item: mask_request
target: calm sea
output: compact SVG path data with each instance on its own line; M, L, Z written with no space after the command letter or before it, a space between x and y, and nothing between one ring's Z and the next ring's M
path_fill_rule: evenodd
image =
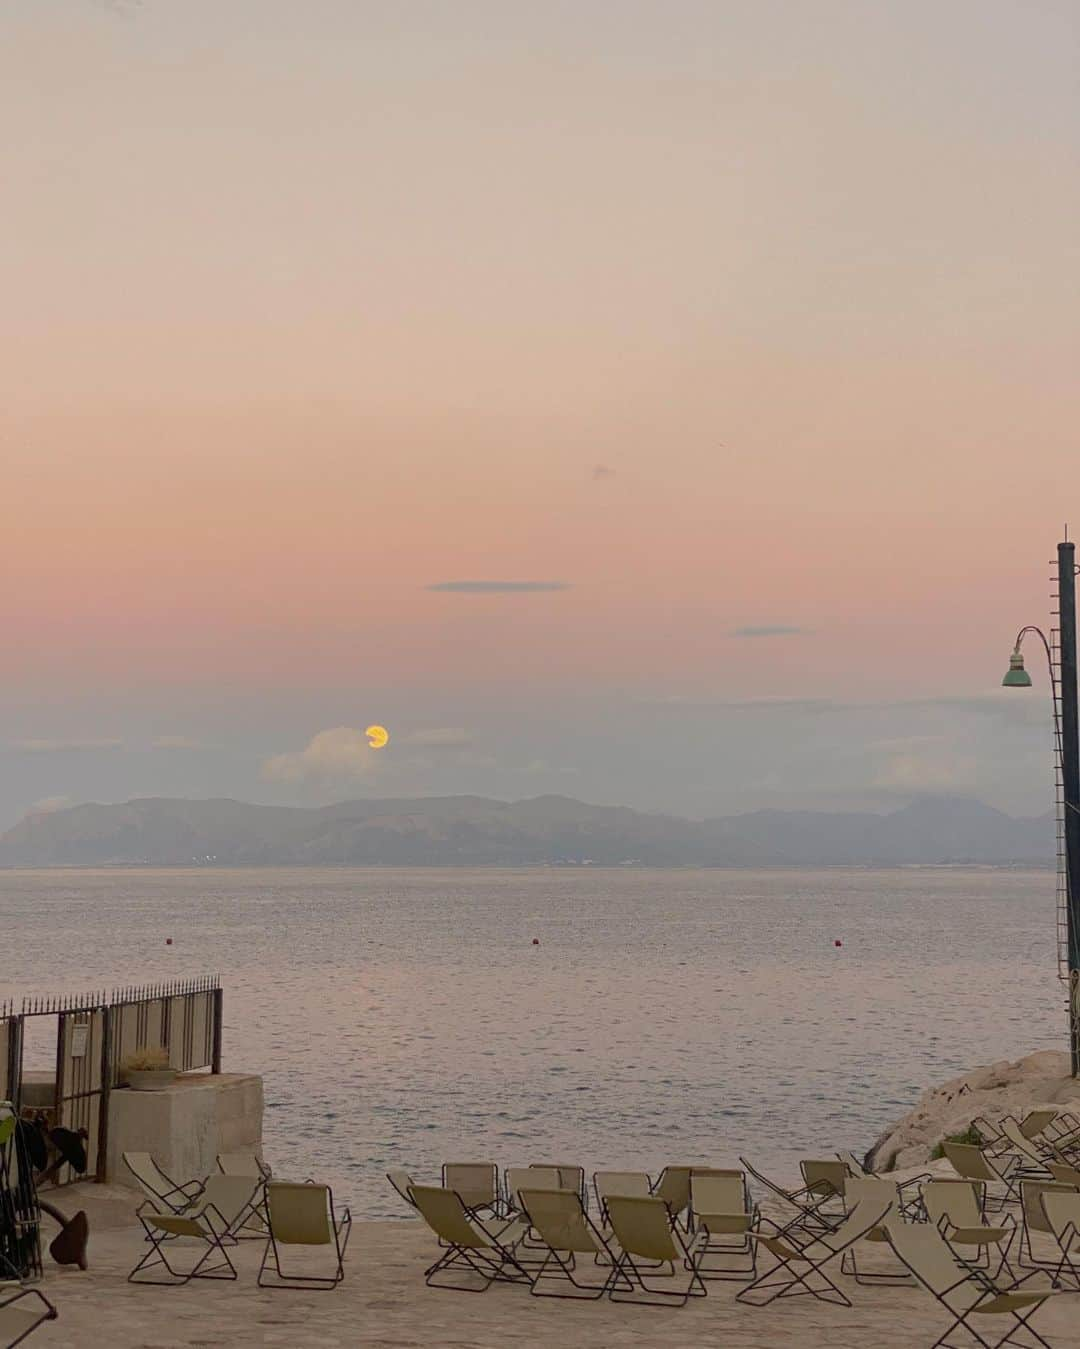
M665 1161L723 1163L743 1152L786 1174L800 1156L863 1148L930 1083L982 1062L1064 1044L1064 1012L1054 964L1054 878L1050 872L939 869L784 871L260 869L234 870L0 872L3 949L0 995L60 992L206 972L221 973L225 989L225 1068L263 1073L266 1082L266 1156L282 1175L327 1177L362 1216L402 1214L382 1175L392 1165L432 1178L443 1159L658 1169Z

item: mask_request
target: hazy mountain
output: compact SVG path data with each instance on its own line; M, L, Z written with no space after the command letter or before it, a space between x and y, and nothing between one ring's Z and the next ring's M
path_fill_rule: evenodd
M569 863L724 866L951 863L1002 864L1053 862L1055 833L1051 816L1018 820L971 799L921 799L891 814L760 811L721 819L693 821L549 796L510 803L467 796L443 798L351 801L316 809L252 805L230 800L139 799L120 804L89 804L29 815L0 838L0 867L119 864L317 865L354 864L409 865L550 864Z

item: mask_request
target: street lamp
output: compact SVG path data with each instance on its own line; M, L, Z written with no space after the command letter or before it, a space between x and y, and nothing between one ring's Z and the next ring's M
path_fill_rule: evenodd
M1031 677L1025 668L1021 647L1026 636L1033 634L1039 638L1048 658L1054 719L1054 738L1059 780L1058 803L1060 830L1059 849L1066 937L1065 963L1067 970L1071 1064L1073 1077L1080 1076L1080 743L1078 737L1076 594L1075 544L1064 540L1058 547L1059 653L1056 669L1052 644L1040 628L1026 625L1017 635L1008 670L1002 681L1003 687L1031 688Z

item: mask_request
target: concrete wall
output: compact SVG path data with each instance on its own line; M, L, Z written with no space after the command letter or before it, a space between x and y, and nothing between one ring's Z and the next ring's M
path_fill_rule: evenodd
M128 1088L117 1088L110 1093L107 1158L107 1180L137 1188L122 1160L123 1151L150 1152L165 1171L179 1183L195 1178L202 1179L216 1169L216 1155L227 1152L261 1151L263 1108L263 1086L261 1076L244 1074L191 1074L179 1076L172 1085L157 1091L138 1091Z

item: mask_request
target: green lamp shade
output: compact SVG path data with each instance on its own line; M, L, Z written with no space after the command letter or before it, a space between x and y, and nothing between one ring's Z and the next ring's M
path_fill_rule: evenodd
M1002 682L1003 687L1031 687L1032 681L1030 675L1025 671L1023 656L1019 651L1014 651L1010 658L1010 666Z

